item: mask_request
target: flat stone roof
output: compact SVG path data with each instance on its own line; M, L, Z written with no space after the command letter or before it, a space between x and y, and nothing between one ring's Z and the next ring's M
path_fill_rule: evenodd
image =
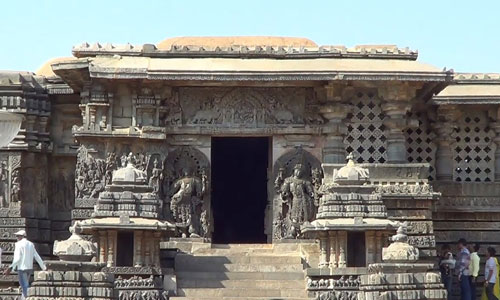
M451 104L500 104L500 74L490 73L458 73L455 74L453 83L447 87L437 95L433 97L433 102L440 105Z
M168 38L156 44L158 49L169 49L174 46L192 46L215 47L246 46L272 46L313 47L317 47L316 43L310 39L298 37L259 36L229 36L225 37L221 36L207 36L203 37L176 37Z
M451 74L433 66L412 60L384 59L325 58L305 59L289 59L285 60L261 58L257 59L227 58L174 58L166 59L160 58L125 56L114 55L116 56L100 56L77 59L52 64L55 73L64 78L70 72L80 72L87 69L90 77L99 78L122 79L179 80L402 80L425 81L449 81Z

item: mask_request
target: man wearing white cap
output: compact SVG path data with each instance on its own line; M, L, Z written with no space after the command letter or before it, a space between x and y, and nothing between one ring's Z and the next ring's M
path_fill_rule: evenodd
M27 296L27 292L29 285L29 281L31 276L33 272L33 259L35 259L41 268L42 270L46 270L46 266L37 252L35 248L34 244L26 239L26 233L23 229L15 233L15 235L18 241L16 242L15 247L14 255L12 264L8 268L4 274L9 275L11 270L17 270L19 279L19 283L22 289L22 299L25 299Z

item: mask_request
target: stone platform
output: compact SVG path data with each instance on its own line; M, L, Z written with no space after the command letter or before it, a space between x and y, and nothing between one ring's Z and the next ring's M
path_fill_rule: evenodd
M305 288L306 283L304 270L309 266L309 257L320 250L315 242L301 243L252 244L218 244L177 242L173 241L168 243L172 247L176 246L185 251L178 253L175 259L175 268L177 276L177 296L170 299L195 299L200 300L223 299L285 299L289 300L310 299Z

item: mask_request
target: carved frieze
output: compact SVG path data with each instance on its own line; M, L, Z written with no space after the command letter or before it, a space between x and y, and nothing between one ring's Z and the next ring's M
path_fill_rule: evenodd
M434 235L429 235L427 236L408 236L408 244L420 248L431 248L436 246L436 242L435 237Z
M330 278L329 277L323 278L307 278L307 289L311 291L322 290L341 290L358 289L360 284L360 276L349 275L351 276L338 276Z
M408 221L408 226L407 231L408 229L408 234L432 234L433 232L433 225L432 221Z
M320 292L315 293L315 299L318 300L357 300L358 298L358 291L324 291Z
M92 209L73 209L71 212L71 218L76 220L87 219L91 218L94 210Z
M499 211L498 207L500 207L500 198L491 196L478 197L474 196L454 196L452 197L442 197L437 203L438 210L443 211L465 211L469 212L480 211Z
M427 183L422 183L420 184L393 184L379 185L375 188L377 193L386 194L404 194L408 195L408 194L412 195L417 194L426 194L433 193L432 187Z
M178 125L181 123L190 126L202 126L260 128L270 126L279 126L302 125L306 124L317 125L323 124L325 120L319 115L317 104L314 100L308 101L312 105L306 105L306 96L312 94L305 89L295 88L251 88L237 87L235 88L180 88L178 92L178 100L175 96L167 100L169 110L165 117L164 122L166 126Z

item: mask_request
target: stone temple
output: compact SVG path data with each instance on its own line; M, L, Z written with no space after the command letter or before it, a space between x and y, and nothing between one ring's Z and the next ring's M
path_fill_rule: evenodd
M277 37L182 37L144 45L81 44L72 48L73 57L52 59L35 72L0 71L0 107L25 116L20 132L10 145L0 150L0 241L4 266L12 261L16 231L23 228L47 262L48 270L36 272L28 295L31 300L79 299L122 300L181 299L309 299L336 300L447 299L436 264L436 248L461 238L498 247L500 235L500 76L496 74L461 74L417 61L418 52L393 45L319 46L309 39ZM16 274L0 276L0 299L20 299Z

